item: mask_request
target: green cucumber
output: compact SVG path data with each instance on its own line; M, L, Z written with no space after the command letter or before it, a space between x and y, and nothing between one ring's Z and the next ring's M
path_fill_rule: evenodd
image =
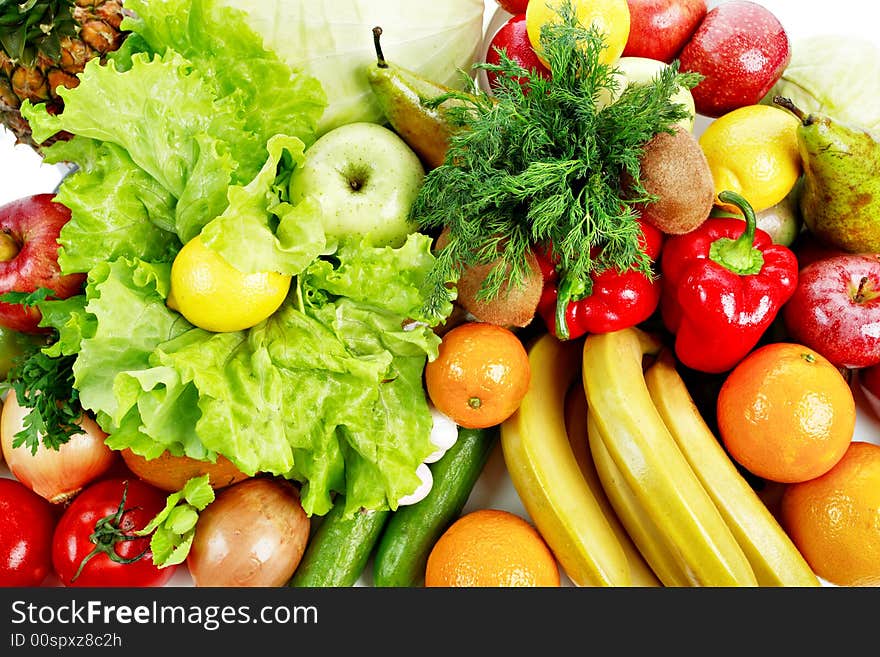
M361 510L348 519L344 517L344 501L341 497L336 499L334 505L320 521L289 583L293 587L353 587L361 575L391 514L391 510Z
M457 441L439 460L429 466L433 477L433 484L427 496L415 504L399 507L391 516L376 547L373 565L373 582L375 587L416 587L423 583L426 564L430 550L445 530L457 519L478 479L499 436L499 426L486 429L470 429L459 427Z

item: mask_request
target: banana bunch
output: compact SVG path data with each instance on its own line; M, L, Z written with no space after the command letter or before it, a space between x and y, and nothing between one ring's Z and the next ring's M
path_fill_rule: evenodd
M609 333L588 335L585 339L563 342L548 334L540 335L528 348L533 381L518 411L501 425L501 443L507 468L521 501L572 582L581 586L815 586L821 584L785 532L735 466L704 421L676 369L675 358L653 336L635 327Z
M582 341L560 341L547 332L528 346L531 377L530 387L516 412L501 424L500 441L506 466L514 486L527 512L568 576L577 586L619 586L660 585L646 568L631 564L631 556L639 557L637 550L625 551L624 546L629 539L608 505L603 503L600 490L589 485L572 448L566 428L566 394L579 377Z
M603 486L624 526L660 580L667 586L818 586L820 582L770 512L736 468L702 418L676 368L673 356L654 337L635 327L610 333L590 335L583 343L582 378L588 406L588 440Z

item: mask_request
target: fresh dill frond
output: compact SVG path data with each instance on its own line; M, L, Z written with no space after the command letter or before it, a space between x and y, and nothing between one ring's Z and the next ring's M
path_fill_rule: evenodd
M499 50L499 64L477 63L474 68L498 72L497 85L491 97L470 77L466 91L453 91L428 102L435 106L451 98L459 101L447 109L451 121L460 128L452 135L444 164L428 172L410 215L427 232L448 228L448 242L438 253L426 281L425 316L437 316L455 295L454 286L466 267L494 263L477 296L490 301L507 285L522 285L527 276L529 251L537 246L552 249L561 273L585 296L590 293L590 273L613 267L622 272L633 268L651 274L651 263L640 247L637 205L655 200L642 185L639 174L641 157L647 142L660 131L671 132L676 122L689 116L687 108L670 100L680 87L693 88L701 79L697 74L680 74L676 63L670 64L649 85L629 85L620 93L617 68L600 62L605 40L598 28L581 26L569 1L559 9L560 22L543 26L540 39L549 64L549 77L525 69ZM632 189L622 189L622 173L629 173Z

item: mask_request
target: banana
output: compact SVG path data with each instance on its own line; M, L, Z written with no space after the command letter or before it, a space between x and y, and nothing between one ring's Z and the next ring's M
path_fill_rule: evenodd
M692 586L757 586L757 580L752 568L730 529L675 442L653 402L647 388L643 368L644 355L657 355L662 343L635 326L607 333L588 335L583 343L582 376L588 406L603 444L638 506L665 539L665 547ZM631 533L633 525L627 525L627 516L621 516L621 520Z
M662 586L661 581L646 561L621 523L605 492L595 463L591 454L588 435L588 410L584 392L581 383L576 381L565 398L565 423L568 436L575 458L590 489L600 506L626 555L631 577L631 587L655 587Z
M754 490L740 473L702 417L677 369L673 354L665 348L646 370L645 381L653 402L682 452L723 517L750 563L760 586L821 586L820 582L796 547Z
M632 580L626 554L582 474L568 440L564 419L564 401L567 391L579 374L581 341L560 341L551 334L543 333L529 345L530 386L517 411L500 425L500 439L505 463L515 489L526 510L569 578L578 586L630 586Z
M666 537L641 506L611 457L604 443L605 438L597 427L595 417L588 410L588 445L602 486L615 512L625 525L625 529L641 555L665 587L686 587L691 585L691 581L678 562Z

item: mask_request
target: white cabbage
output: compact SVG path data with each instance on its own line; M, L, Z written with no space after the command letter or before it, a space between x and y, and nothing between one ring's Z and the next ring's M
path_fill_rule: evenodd
M792 43L792 58L781 78L761 102L770 104L774 95L781 95L789 98L804 111L825 113L840 121L867 129L880 137L880 47L866 39L854 36L816 35L797 40Z
M484 0L221 0L220 4L226 4L246 11L250 25L264 37L265 46L280 55L291 65L308 72L320 80L328 97L329 105L318 126L321 133L343 124L358 121L383 122L383 116L365 75L366 69L376 61L372 30L376 26L382 26L381 46L386 59L437 82L460 88L460 69L471 72L471 67L478 57L483 38Z

